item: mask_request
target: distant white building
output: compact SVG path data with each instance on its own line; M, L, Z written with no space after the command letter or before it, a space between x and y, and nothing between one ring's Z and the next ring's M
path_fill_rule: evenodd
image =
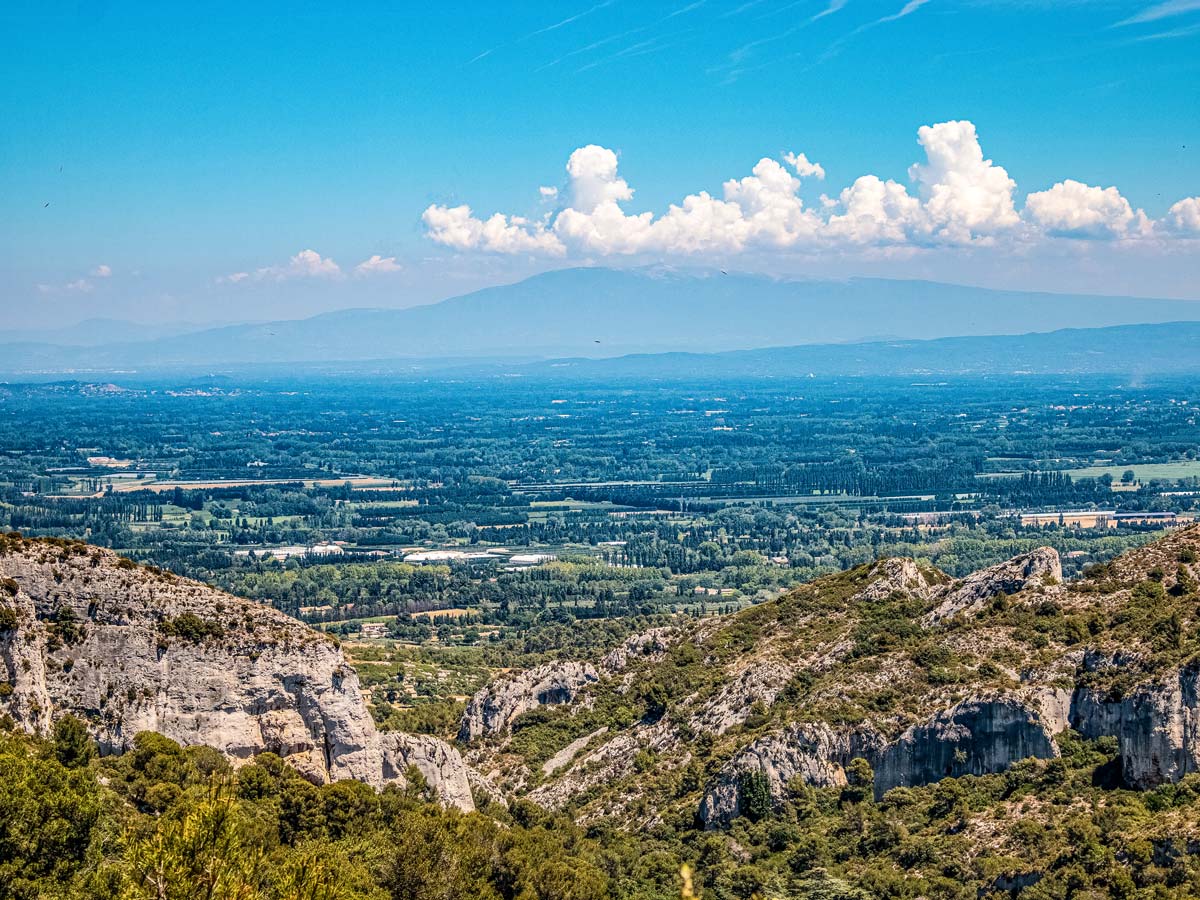
M300 545L291 545L274 548L235 551L235 556L239 557L262 558L272 558L279 561L283 561L295 557L336 557L344 554L345 550L340 544L331 542L321 542L312 546Z
M530 566L537 565L557 559L554 554L546 553L531 553L529 554L516 554L510 557L508 561L511 565L526 566Z
M491 559L495 557L488 552L478 551L444 550L430 550L408 553L403 556L403 562L415 564L443 563Z

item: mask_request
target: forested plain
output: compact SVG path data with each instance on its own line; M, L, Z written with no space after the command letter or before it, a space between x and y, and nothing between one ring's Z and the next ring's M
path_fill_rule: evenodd
M364 643L356 653L382 721L433 731L445 730L453 704L498 667L613 640L663 616L723 613L777 596L787 587L889 554L916 556L958 576L1044 543L1061 550L1068 575L1154 536L1163 524L1137 515L1172 512L1189 518L1200 494L1196 412L1200 389L1192 379L998 377L925 380L911 378L773 379L608 382L520 377L455 378L443 374L427 378L210 376L186 381L68 382L0 386L0 526L30 534L80 538L267 603L352 639L367 621L382 622L390 639ZM1084 510L1124 514L1116 527L1083 528L1053 516L1036 525L1022 524L1021 513ZM466 557L413 561L413 552L450 550ZM534 555L532 565L511 565L512 554ZM292 547L286 560L265 556L279 547ZM324 542L337 553L305 553Z

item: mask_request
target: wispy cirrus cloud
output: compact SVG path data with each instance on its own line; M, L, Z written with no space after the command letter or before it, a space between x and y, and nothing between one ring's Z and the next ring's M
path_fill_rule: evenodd
M1200 33L1200 22L1192 25L1141 35L1132 39L1131 43L1137 43L1151 41L1168 40L1188 37Z
M467 65L471 65L491 55L496 51L519 44L525 41L560 29L576 22L592 14L615 4L618 0L604 0L586 9L534 30L512 40L484 50L468 61Z
M1114 27L1118 27L1153 22L1168 18L1193 12L1200 11L1200 0L1166 0L1150 6L1138 13L1116 23Z

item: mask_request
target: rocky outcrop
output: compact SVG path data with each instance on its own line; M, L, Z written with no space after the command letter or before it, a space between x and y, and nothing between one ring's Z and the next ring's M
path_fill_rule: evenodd
M1108 735L1116 737L1121 761L1121 775L1127 786L1143 789L1178 781L1186 775L1200 771L1200 667L1193 665L1182 668L1151 684L1143 686L1118 700L1110 700L1101 692L1084 687L1076 691L1072 702L1071 715L1072 726L1088 739Z
M796 674L797 669L777 662L767 661L753 665L743 671L703 705L690 719L688 724L695 731L721 735L730 729L745 722L751 713L751 706L757 702L769 707L775 700L779 693Z
M621 673L627 666L636 661L657 661L665 654L676 636L676 629L669 627L658 627L630 637L622 644L605 655L601 661L601 668L610 673Z
M880 796L892 787L925 785L946 778L1002 772L1017 761L1032 757L1046 759L1059 756L1054 740L1054 723L1044 720L1040 706L1011 695L969 698L936 715L929 721L909 728L896 740L886 745L872 762L875 770L875 793Z
M276 753L315 783L351 777L378 786L403 780L410 763L422 772L435 794L456 806L471 808L465 765L454 748L433 738L377 733L363 698L357 675L332 639L277 611L156 570L137 567L109 552L77 543L5 540L0 561L0 579L17 586L15 595L6 590L0 603L14 611L15 627L0 632L0 681L9 685L0 698L0 708L27 731L45 733L55 717L69 712L87 722L103 752L123 752L140 731L155 731L186 745L203 744L215 747L238 766L264 750Z
M878 561L871 571L871 583L856 595L857 600L880 601L887 599L894 593L900 593L915 597L924 598L929 596L934 587L914 560L910 558L890 557Z
M378 787L390 782L404 782L409 766L414 767L425 780L434 797L444 805L470 811L475 808L472 793L473 780L469 769L457 751L447 743L432 736L391 732L378 735L382 761L382 777L378 780L364 779Z
M461 722L458 737L460 741L468 742L486 735L508 730L516 718L522 714L543 705L558 705L572 703L583 686L598 680L599 675L591 664L569 661L546 664L491 683L475 694L468 703Z
M938 598L938 605L922 619L926 625L936 624L960 614L968 615L977 611L999 594L1014 594L1029 587L1061 582L1062 578L1061 562L1057 551L1049 547L1042 547L973 574L960 582L950 585Z
M553 780L536 788L529 793L529 799L549 809L560 810L581 794L600 786L614 783L634 770L634 760L639 751L645 750L657 753L676 747L676 737L674 731L664 718L654 723L638 722L629 731L619 732L603 743L579 756Z
M542 771L544 775L548 775L568 765L578 753L588 746L591 742L607 733L608 727L604 726L589 734L579 737L557 752L543 764Z
M744 780L748 772L764 776L773 803L779 804L787 797L789 784L797 779L812 787L833 787L847 784L844 767L853 757L870 755L881 741L869 727L851 731L834 729L823 723L793 725L779 733L765 736L751 743L724 766L707 789L698 811L698 816L706 828L721 827L741 815Z
M970 698L905 731L889 743L868 723L849 729L835 729L825 723L806 723L757 739L727 763L706 790L697 814L707 828L726 825L742 813L742 792L747 772L763 775L773 803L777 804L787 797L788 783L796 779L812 787L834 787L846 784L845 768L853 758L863 758L875 769L874 791L877 797L894 787L927 785L945 778L1001 772L1019 760L1033 757L1046 759L1059 756L1053 735L1067 726L1066 719L1058 715L1066 702L1065 692L1025 697L1005 694Z

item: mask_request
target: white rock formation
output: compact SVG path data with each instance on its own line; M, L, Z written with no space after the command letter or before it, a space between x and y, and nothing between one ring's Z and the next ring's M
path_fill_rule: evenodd
M924 617L924 624L936 624L960 614L968 615L979 610L999 593L1014 594L1027 588L1062 581L1061 562L1057 551L1049 547L1041 547L975 573L960 582L950 585L940 597L939 605Z
M409 765L417 766L441 800L464 809L473 809L465 764L455 749L432 737L377 733L363 698L357 675L334 640L277 611L156 570L134 567L111 552L78 544L63 545L6 539L0 561L0 577L18 585L18 593L0 592L0 606L16 611L17 627L0 632L0 681L11 685L0 705L26 731L46 733L55 717L69 712L85 721L105 753L127 750L138 731L155 731L185 745L204 744L215 747L238 766L264 750L277 753L315 783L352 777L377 787L402 780Z
M485 735L508 730L516 718L522 714L543 705L558 705L572 703L582 687L599 679L597 671L591 664L571 661L549 663L490 683L475 694L467 704L458 735L460 741L469 742Z

